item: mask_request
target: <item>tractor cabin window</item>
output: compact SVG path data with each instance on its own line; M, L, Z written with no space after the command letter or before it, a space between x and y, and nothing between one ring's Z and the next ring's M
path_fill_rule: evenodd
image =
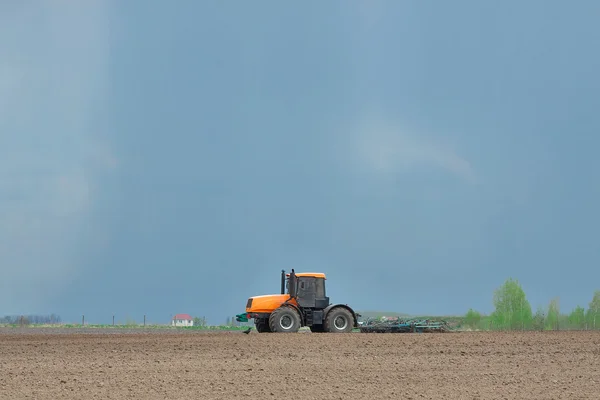
M316 298L318 299L322 299L326 297L325 288L325 280L322 278L317 278L316 281Z

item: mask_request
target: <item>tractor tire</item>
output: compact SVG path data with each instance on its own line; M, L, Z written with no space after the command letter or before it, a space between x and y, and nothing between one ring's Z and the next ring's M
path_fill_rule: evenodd
M319 325L314 325L310 326L310 329L312 333L324 333L325 331L324 326L321 324L317 324Z
M289 306L281 306L272 312L269 318L269 326L272 332L281 333L297 333L301 325L300 315L298 313L295 309Z
M336 307L329 311L326 317L324 324L325 331L331 333L348 333L352 332L354 325L354 318L351 312L345 308L341 307Z
M256 320L255 325L256 329L258 333L271 333L271 331L268 320L264 319L261 319L257 321Z

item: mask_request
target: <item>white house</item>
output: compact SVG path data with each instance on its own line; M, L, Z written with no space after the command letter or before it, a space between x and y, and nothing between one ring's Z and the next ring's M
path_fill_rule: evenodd
M174 326L193 326L193 318L188 314L177 314L173 317L171 325Z

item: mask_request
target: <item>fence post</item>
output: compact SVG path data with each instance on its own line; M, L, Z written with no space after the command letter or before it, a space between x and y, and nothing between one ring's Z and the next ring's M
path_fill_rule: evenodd
M145 328L146 324L146 315L144 315L144 320L143 325Z
M82 326L86 325L85 324L85 317L86 316L82 315Z
M114 327L115 323L115 317L113 314L112 319L112 324Z

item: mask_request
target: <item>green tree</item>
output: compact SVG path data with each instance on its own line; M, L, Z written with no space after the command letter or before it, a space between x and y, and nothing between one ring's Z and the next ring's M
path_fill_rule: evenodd
M538 307L537 311L533 317L532 324L533 329L538 330L543 330L545 325L545 318L546 318L544 310L542 307Z
M507 329L512 330L525 329L530 327L532 322L532 312L531 307L521 286L518 281L510 278L499 288L495 291L493 300L495 309L492 315L493 325L498 329Z
M568 318L569 324L573 327L579 329L584 329L586 321L585 320L585 311L583 307L579 306L577 306L571 313Z
M589 305L589 308L587 314L587 318L588 327L592 329L597 329L600 325L600 290L596 290L594 294L593 298Z
M465 317L465 324L472 329L475 329L479 323L481 319L481 314L473 309L469 309Z
M548 311L546 319L546 329L551 330L558 330L559 326L560 309L559 304L559 298L554 298L556 299L552 299L548 308Z

